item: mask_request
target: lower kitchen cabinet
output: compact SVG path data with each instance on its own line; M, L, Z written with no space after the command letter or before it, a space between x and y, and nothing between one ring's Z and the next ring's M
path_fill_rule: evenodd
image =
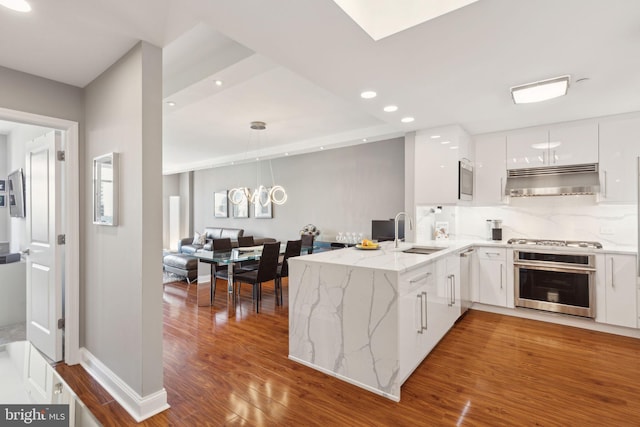
M636 278L636 255L631 255L606 253L597 259L597 271L604 271L604 277L599 273L597 281L596 321L603 323L634 328L638 327L638 313L637 306L638 302Z
M400 279L400 288L412 289L399 297L399 342L400 376L402 382L407 378L450 329L461 314L460 273L459 253L456 253L412 272L402 275Z
M436 327L441 311L438 301L438 289L434 272L434 263L425 267L402 276L400 280L410 287L410 291L399 298L398 310L400 377L402 383L410 375L440 339L436 337Z
M506 256L506 249L502 248L488 247L477 247L478 269L478 279L477 302L484 304L507 307L507 282L506 267L507 263Z

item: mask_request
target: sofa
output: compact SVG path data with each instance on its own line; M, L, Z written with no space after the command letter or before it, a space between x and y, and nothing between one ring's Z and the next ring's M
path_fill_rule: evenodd
M243 229L211 227L206 227L203 234L205 235L204 244L194 243L195 236L180 239L178 243L178 252L188 254L192 254L200 250L212 250L212 242L217 239L224 238L230 238L234 246L237 246L237 238L243 236L244 231Z

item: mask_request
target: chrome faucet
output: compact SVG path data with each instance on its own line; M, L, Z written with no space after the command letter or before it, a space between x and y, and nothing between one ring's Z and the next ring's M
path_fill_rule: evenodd
M395 216L394 223L394 233L395 231L394 238L394 242L395 248L398 248L398 225L400 216L404 215L406 219L408 219L409 224L409 228L412 229L413 225L412 222L412 218L405 212L400 212Z

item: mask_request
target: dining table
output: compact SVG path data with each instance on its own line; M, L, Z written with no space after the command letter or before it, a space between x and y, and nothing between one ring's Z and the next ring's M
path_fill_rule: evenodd
M201 307L212 306L214 299L214 286L216 266L221 266L226 265L228 270L227 279L227 310L230 317L235 316L235 310L237 301L234 278L235 266L244 262L259 260L261 256L263 247L262 245L257 245L248 247L234 248L230 251L199 251L193 254L198 260L197 299L197 305ZM301 256L313 252L314 246L303 246L301 250ZM281 243L280 248L280 254L284 253L286 248L286 243Z

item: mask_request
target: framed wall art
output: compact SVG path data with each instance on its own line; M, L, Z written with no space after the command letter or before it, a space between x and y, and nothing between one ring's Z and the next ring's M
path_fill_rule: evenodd
M0 208L5 208L6 206L6 195L4 194L0 194Z
M6 190L6 180L0 180L0 192L5 192Z
M232 214L233 218L248 218L249 216L249 205L248 200L244 196L241 202L237 204L233 203L231 204L232 210Z
M227 190L222 190L214 192L214 216L217 218L228 218L228 205Z

